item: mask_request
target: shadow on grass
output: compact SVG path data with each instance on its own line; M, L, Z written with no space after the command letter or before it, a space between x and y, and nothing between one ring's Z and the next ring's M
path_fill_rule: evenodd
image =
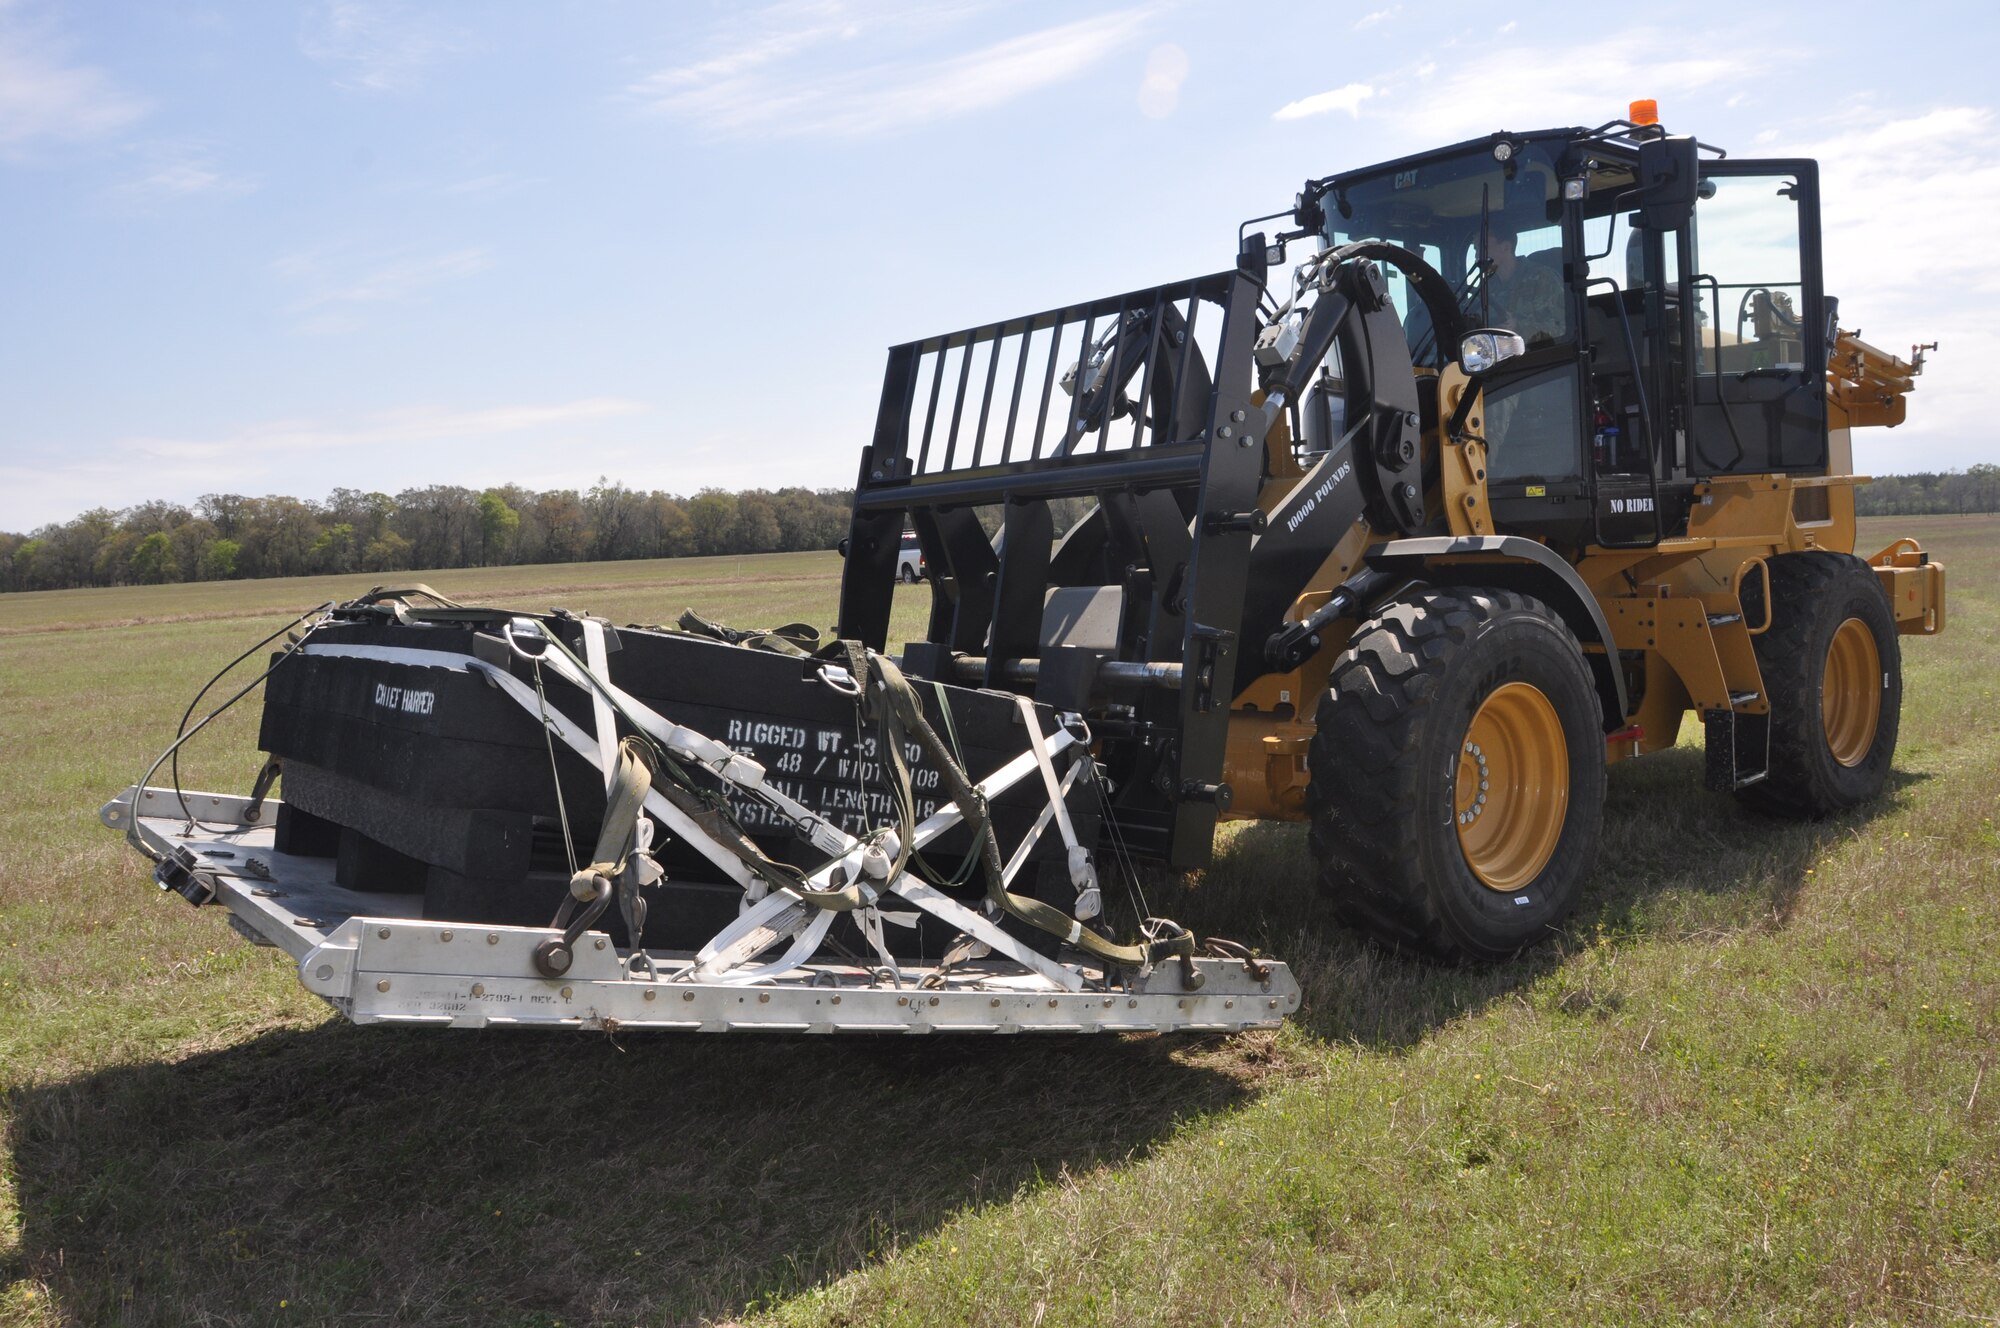
M1325 1040L1393 1050L1415 1045L1444 1023L1517 994L1588 946L1724 935L1785 924L1814 864L1831 846L1897 807L1927 775L1893 771L1886 796L1867 806L1821 822L1788 822L1743 809L1733 798L1701 789L1703 753L1676 748L1610 768L1600 859L1580 906L1557 938L1502 965L1455 967L1387 952L1343 929L1317 890L1303 826L1268 823L1240 825L1219 845L1215 865L1198 877L1149 876L1145 885L1154 907L1199 931L1241 939L1289 962L1305 993L1298 1024Z
M1270 1039L1224 1049L1152 1039L967 1040L627 1039L623 1051L603 1037L389 1030L334 1025L274 1033L177 1063L128 1066L12 1094L10 1146L23 1238L6 1277L38 1279L69 1322L213 1323L389 1320L456 1323L690 1322L795 1293L927 1236L954 1212L1140 1154L1188 1119L1238 1105L1255 1091L1251 1062Z
M120 1067L11 1095L9 1143L23 1238L3 1276L37 1280L71 1322L223 1323L381 1319L448 1323L691 1322L796 1294L934 1233L952 1214L1082 1170L1119 1166L1191 1121L1249 1100L1270 1038L1219 1045L1168 1041L647 1039L618 1050L603 1037L362 1029L331 1025L273 1033L176 1063ZM1213 868L1197 878L1148 877L1152 906L1203 931L1250 941L1291 963L1307 994L1299 1025L1316 1038L1394 1053L1448 1022L1519 994L1587 947L1692 940L1785 925L1817 859L1908 795L1920 777L1899 774L1876 806L1815 825L1773 821L1699 790L1700 753L1676 751L1613 769L1597 876L1564 936L1507 964L1457 969L1380 952L1342 930L1316 896L1301 826L1245 825L1226 835ZM1563 1010L1586 1016L1616 997L1566 993Z

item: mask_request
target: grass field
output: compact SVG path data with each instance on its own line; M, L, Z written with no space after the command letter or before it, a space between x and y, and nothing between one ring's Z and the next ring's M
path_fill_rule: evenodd
M283 960L149 884L143 863L93 820L96 807L140 773L208 673L296 611L366 588L367 577L0 596L0 1322L31 1324L191 1323L681 1324L711 1319L811 1323L2000 1323L2000 518L1869 523L1864 544L1915 533L1951 568L1949 632L1904 640L1907 701L1893 787L1881 804L1821 825L1775 824L1700 791L1697 747L1613 767L1605 851L1594 887L1562 942L1495 969L1450 970L1381 956L1337 930L1315 903L1298 827L1233 827L1201 877L1152 883L1156 908L1287 957L1301 973L1308 1006L1283 1032L1224 1041L651 1039L358 1029L332 1021ZM458 597L587 608L620 621L669 621L685 606L740 624L830 619L838 563L828 554L430 573L421 578ZM183 764L189 786L243 789L255 770L254 708L243 708Z

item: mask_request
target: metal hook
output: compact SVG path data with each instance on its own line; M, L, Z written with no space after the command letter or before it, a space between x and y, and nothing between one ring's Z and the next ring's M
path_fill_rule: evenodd
M510 618L502 630L503 639L515 656L532 662L541 660L549 649L549 638L539 622L530 618ZM540 644L535 650L526 649L520 642L520 635L529 636Z
M859 682L846 670L830 664L820 666L817 672L819 680L833 690L857 699L863 695Z

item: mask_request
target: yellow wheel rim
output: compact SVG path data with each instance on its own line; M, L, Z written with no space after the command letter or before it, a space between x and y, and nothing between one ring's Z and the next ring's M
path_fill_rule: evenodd
M1850 617L1839 625L1829 644L1822 690L1822 725L1833 757L1845 767L1859 766L1873 745L1881 710L1882 674L1879 655L1871 630L1861 619Z
M1455 781L1455 818L1460 846L1468 865L1481 884L1498 892L1520 889L1540 874L1555 851L1565 821L1569 789L1569 768L1564 730L1555 708L1543 692L1528 683L1512 681L1491 692L1475 714L1461 743Z

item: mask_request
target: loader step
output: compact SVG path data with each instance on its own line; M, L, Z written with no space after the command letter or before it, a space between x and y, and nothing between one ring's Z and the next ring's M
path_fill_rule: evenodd
M1758 782L1767 777L1769 766L1769 713L1748 713L1733 708L1706 711L1703 715L1705 736L1704 786L1714 792L1730 792ZM1737 694L1731 694L1732 705L1741 705ZM1756 700L1756 693L1748 693L1748 699Z

